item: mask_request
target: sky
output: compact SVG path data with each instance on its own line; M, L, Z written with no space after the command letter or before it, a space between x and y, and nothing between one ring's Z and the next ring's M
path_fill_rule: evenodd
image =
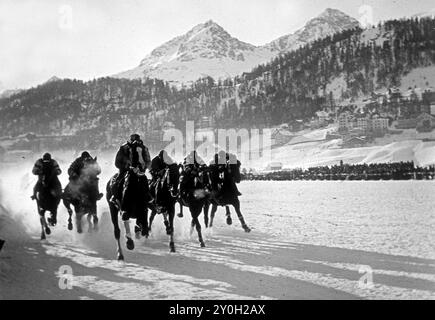
M433 0L269 0L10 0L0 0L0 92L6 89L28 88L42 83L53 76L86 80L115 74L138 66L141 60L156 47L177 36L185 33L198 24L211 19L220 25L232 35L242 41L257 45L263 45L300 28L310 19L318 15L327 8L338 9L362 21L375 23L393 18L399 18L433 10L435 6Z

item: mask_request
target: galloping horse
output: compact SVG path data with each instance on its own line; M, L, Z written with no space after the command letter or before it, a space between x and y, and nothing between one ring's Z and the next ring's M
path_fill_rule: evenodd
M196 227L201 248L206 246L205 245L202 235L201 229L201 225L198 218L204 208L207 204L207 198L210 192L210 182L208 176L206 166L201 166L197 176L185 175L184 176L187 180L185 183L185 188L186 192L181 194L181 204L189 208L191 215L192 219L191 226L191 233L193 232L193 228Z
M175 247L173 235L174 235L174 228L175 206L177 202L178 194L178 186L180 174L178 164L174 163L174 164L169 165L162 177L156 181L155 190L151 190L154 194L154 200L151 206L151 213L149 225L149 229L150 231L155 216L159 213L163 215L167 235L170 236L170 251L175 253Z
M49 227L45 218L45 212L49 211L51 216L47 219L50 226L55 226L57 222L57 211L59 204L61 200L61 192L62 188L59 180L56 173L54 171L50 162L43 162L42 168L42 172L40 180L40 188L34 196L34 200L36 200L37 205L37 209L40 216L41 230L41 240L46 240L46 235L50 235L51 231Z
M128 250L134 250L134 242L132 238L129 221L131 219L136 219L135 233L137 238L141 236L148 236L148 205L146 197L144 195L148 189L147 180L145 173L137 173L132 168L125 174L130 176L124 179L129 179L129 184L124 193L123 200L126 204L126 216L123 216L123 221L125 229L127 241L126 244ZM117 186L117 182L119 175L118 173L109 180L106 189L106 198L109 206L112 222L114 226L114 236L117 241L118 255L118 260L124 260L124 257L120 242L120 230L118 220L118 216L121 210L121 205L120 200L116 200L116 204L111 200L113 196L117 197L119 193L117 188L123 188L123 186Z
M73 230L72 217L73 210L71 209L71 205L73 205L76 216L76 225L78 233L82 233L82 217L87 214L88 226L88 232L97 231L98 229L97 204L101 197L98 192L98 186L99 180L97 176L101 171L97 161L96 157L86 164L86 168L82 172L79 178L75 181L70 181L66 187L62 199L65 206L69 214L68 225L68 230Z
M216 196L216 193L211 193L209 199L208 197L209 204L205 206L204 214L205 216L205 220L208 221L208 213L209 205L212 205L211 215L210 220L209 227L212 228L215 215L219 206L226 207L227 224L230 225L232 224L231 214L229 206L233 206L235 209L241 224L241 225L245 232L249 233L251 230L246 223L240 209L240 201L238 196L234 187L234 180L239 183L240 171L240 163L235 163L233 164L227 164L225 170L221 173L222 185L221 190L219 196Z

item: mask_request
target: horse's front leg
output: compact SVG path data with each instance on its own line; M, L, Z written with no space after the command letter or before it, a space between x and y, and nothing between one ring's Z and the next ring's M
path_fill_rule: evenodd
M209 226L209 213L208 215L209 211L210 203L207 201L204 205L204 210L203 208L204 214L204 223L206 228L210 227Z
M71 231L73 230L72 218L73 210L71 208L71 203L68 201L64 199L63 203L67 210L69 216L68 221L68 230Z
M205 244L202 236L201 227L200 223L198 218L201 212L202 208L200 207L198 208L196 208L192 213L192 224L196 226L196 229L198 234L198 238L201 247L205 247Z
M234 207L236 211L238 217L241 223L242 227L246 233L252 232L251 231L251 230L246 223L240 209L240 201L239 203L238 199L234 205Z
M232 221L230 207L228 206L225 207L226 211L226 219L227 225L232 225Z
M91 214L93 226L93 231L97 232L98 230L98 225L99 221L97 213L97 207L96 203L92 205Z
M116 240L117 244L117 257L118 261L124 261L124 257L120 241L121 232L119 227L118 216L118 211L115 205L109 203L109 207L111 216L112 223L114 227L114 236Z
M76 209L76 227L77 231L79 234L83 233L82 224L82 219L83 213L81 209L79 210Z
M88 233L92 233L93 229L92 222L92 214L90 213L88 214L87 215L88 229Z
M156 215L157 214L155 209L152 209L149 221L149 232L153 231L152 230L152 226L154 219Z
M165 212L163 214L164 219L164 223L166 227L166 230L167 234L170 238L170 244L169 244L171 253L172 252L175 252L174 236L174 225L173 225L175 213L175 207L169 213Z
M49 227L48 226L47 222L45 218L45 210L41 210L39 214L40 214L41 232L41 240L45 240L46 239L46 235L50 235L51 233L51 231Z
M218 207L216 204L213 204L212 207L210 221L209 227L212 228L213 226L215 215L217 211Z
M134 250L135 244L134 246L134 242L132 238L130 227L130 222L131 221L128 220L124 221L125 232L127 241L126 244L128 250Z
M183 205L181 199L179 202L180 210L179 214L178 212L178 217L181 218L183 218L184 217L183 212Z
M50 235L51 233L51 231L47 224L47 222L45 218L45 214L46 210L45 210L40 207L39 200L39 194L36 195L36 200L37 210L40 217L41 231L41 240L45 240L46 239L46 235Z

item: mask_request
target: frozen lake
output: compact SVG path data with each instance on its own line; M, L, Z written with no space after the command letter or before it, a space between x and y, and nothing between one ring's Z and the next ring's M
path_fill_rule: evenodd
M435 259L435 182L430 181L352 182L316 182L244 182L239 186L242 193L242 210L247 221L258 230L290 241L371 251L393 254Z
M190 214L186 208L184 218L175 220L176 254L170 254L161 218L157 216L150 240L138 240L135 251L126 253L126 265L115 261L115 244L112 227L107 212L107 204L103 201L98 204L101 221L99 234L81 235L66 230L66 211L62 206L59 215L59 224L46 242L39 241L39 224L34 204L29 198L35 178L28 173L22 173L17 180L17 171L2 172L1 201L8 211L0 213L0 236L8 240L0 258L0 298L87 299L416 299L435 299L435 185L434 181L350 182L244 182L240 184L242 212L253 231L249 234L244 233L232 208L233 226L226 226L225 211L221 208L217 213L213 230L204 230L207 248L199 248L196 232L190 235ZM74 271L74 290L59 290L57 277L60 265L70 265ZM100 181L101 190L108 177L107 173ZM32 276L37 271L41 277ZM14 223L5 217L13 217Z

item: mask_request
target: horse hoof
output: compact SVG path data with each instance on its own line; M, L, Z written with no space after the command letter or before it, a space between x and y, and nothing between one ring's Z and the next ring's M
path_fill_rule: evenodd
M42 234L41 236L41 240L46 240L46 238L45 234Z
M45 233L48 235L52 234L51 233L51 232L50 228L46 227L45 229Z
M231 226L232 224L232 220L229 216L226 221L227 223L227 225Z
M204 242L201 242L200 244L201 248L205 248L206 247Z
M248 226L244 226L243 228L246 233L250 233L251 231L251 230Z
M68 226L68 230L71 231L73 230L73 226L72 223L69 223Z
M80 229L78 229L77 232L78 234L82 234L84 232Z
M134 250L135 247L134 242L132 239L128 238L128 239L126 243L127 249L131 251Z
M124 261L124 256L122 255L118 255L118 256L117 260L120 261Z
M170 243L170 251L171 253L175 253L176 252L175 248L175 244L174 243Z

